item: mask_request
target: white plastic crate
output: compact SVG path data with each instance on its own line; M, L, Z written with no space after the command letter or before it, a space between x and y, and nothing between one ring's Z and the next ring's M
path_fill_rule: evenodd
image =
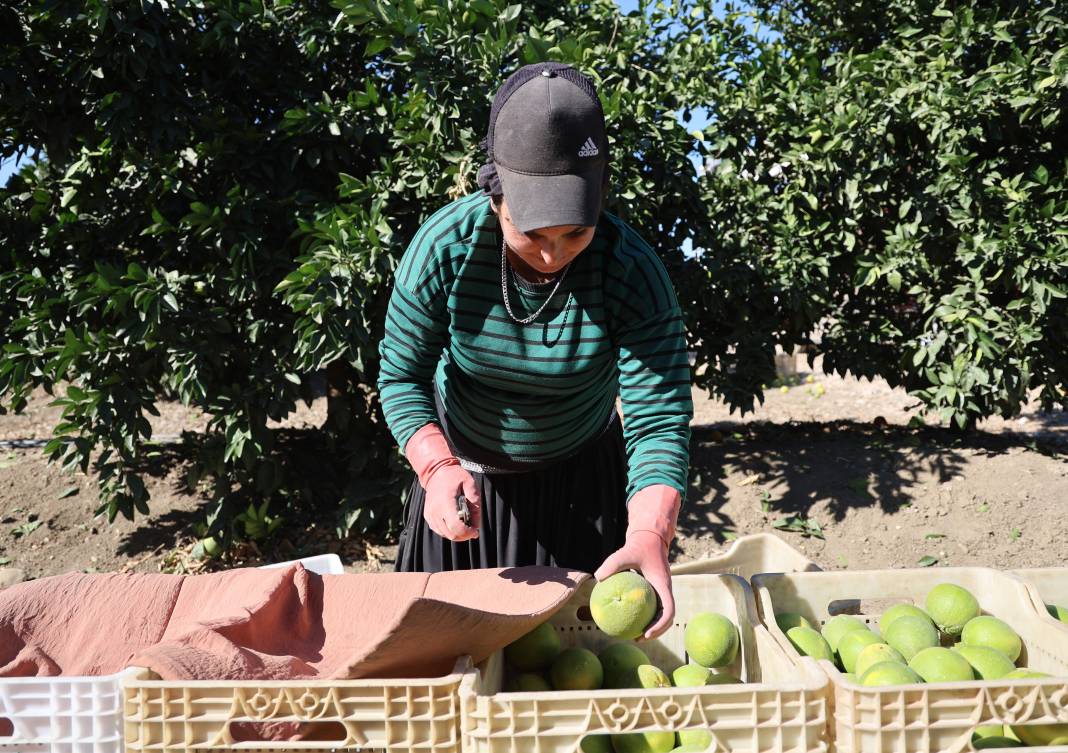
M734 541L727 551L719 555L673 565L671 571L673 575L726 573L736 575L748 581L756 574L784 572L815 571L821 570L814 562L781 539L769 532L742 536Z
M579 753L582 741L588 735L707 729L715 741L709 752L798 753L830 750L829 684L811 659L795 664L758 624L751 590L741 578L729 575L684 575L672 577L677 614L674 624L659 640L638 642L654 663L669 673L687 661L683 633L690 618L699 612L714 611L723 614L738 626L741 640L738 658L727 670L744 680L745 684L705 686L700 688L608 689L591 691L501 692L505 672L503 652L496 653L469 673L460 688L464 753ZM596 651L615 641L598 630L587 612L594 581L584 583L569 602L550 619L565 647L580 646Z
M344 574L344 568L338 554L330 554L318 555L262 566L263 569L276 569L285 567L300 561L306 570L322 575Z
M9 678L0 678L0 751L17 751L21 753L121 753L123 749L123 703L122 680L136 677L136 669L112 675ZM332 574L344 572L337 554L327 554L297 560L309 570L322 574ZM282 567L292 563L285 562L265 567Z
M33 677L0 679L0 730L10 734L0 738L0 750L11 750L20 753L119 753L122 749L120 680L125 676L133 676L131 671L119 674L96 677Z
M938 583L953 583L972 591L984 612L1008 622L1021 637L1024 649L1017 664L1057 676L1048 679L980 681L865 687L849 682L829 660L818 663L833 681L834 694L835 744L840 753L956 753L973 750L970 739L976 727L1000 724L1068 724L1068 641L1064 634L1034 613L1032 588L1018 578L986 567L955 568L849 571L761 575L754 578L754 587L766 628L793 660L802 659L773 619L776 613L799 613L820 627L834 614L854 614L878 633L878 616L894 603L907 602L923 607L927 593ZM1068 747L1028 748L1032 751L1066 751Z

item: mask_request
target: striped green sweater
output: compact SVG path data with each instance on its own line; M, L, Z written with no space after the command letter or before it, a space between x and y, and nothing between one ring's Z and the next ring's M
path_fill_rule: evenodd
M560 288L535 322L523 326L511 320L504 306L500 277L501 236L498 221L485 194L475 193L445 206L422 225L398 266L381 345L380 395L387 424L402 449L419 427L438 421L433 393L436 387L451 428L475 445L519 461L544 461L564 458L602 431L620 395L628 466L627 497L652 483L674 486L685 498L688 466L689 423L693 413L687 353L680 308L661 260L626 223L604 212L591 244L574 260ZM509 278L509 298L516 317L524 318L542 305L552 286L536 286Z

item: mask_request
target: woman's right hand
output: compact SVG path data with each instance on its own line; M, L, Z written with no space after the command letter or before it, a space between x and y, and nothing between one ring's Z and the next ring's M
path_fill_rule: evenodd
M457 465L446 465L438 468L425 488L425 497L423 513L424 519L430 528L443 538L456 542L478 538L481 515L481 502L478 490L471 474L457 463ZM465 525L460 518L457 505L457 499L461 493L466 498L470 515L470 525Z
M471 474L461 466L458 459L453 455L439 426L430 422L418 430L408 441L405 447L405 454L416 473L425 492L423 518L434 532L446 539L457 542L478 538L481 518L481 501L478 489ZM457 499L461 493L467 498L470 517L468 526L463 523L458 512Z

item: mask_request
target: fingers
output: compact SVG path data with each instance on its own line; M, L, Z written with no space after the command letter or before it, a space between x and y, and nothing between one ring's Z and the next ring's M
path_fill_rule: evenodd
M659 619L644 632L643 637L648 640L656 638L663 634L672 625L675 614L675 608L669 570L666 561L662 563L646 563L646 570L643 574L658 595L661 606L659 613Z
M460 542L478 538L481 519L481 498L473 478L464 471L461 475L454 475L450 478L435 479L430 489L426 490L424 505L424 518L428 526L441 537L454 542ZM460 518L457 506L457 498L461 491L468 502L470 517L470 525L465 525Z
M444 508L442 516L443 526L446 531L445 537L455 542L460 542L469 540L478 537L478 529L474 527L470 527L464 524L460 518L459 514L455 507L455 501L452 504Z

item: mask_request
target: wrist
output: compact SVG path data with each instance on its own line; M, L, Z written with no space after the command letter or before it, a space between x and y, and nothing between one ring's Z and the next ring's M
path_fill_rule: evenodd
M642 489L635 493L628 504L628 518L627 539L638 532L646 532L654 534L659 537L665 549L669 548L676 532L677 520L681 506L681 494L675 489L665 485L657 484Z
M417 476L422 487L426 489L435 473L443 467L460 466L459 460L454 456L442 431L439 426L433 423L428 423L416 432L408 441L405 447L405 454Z

